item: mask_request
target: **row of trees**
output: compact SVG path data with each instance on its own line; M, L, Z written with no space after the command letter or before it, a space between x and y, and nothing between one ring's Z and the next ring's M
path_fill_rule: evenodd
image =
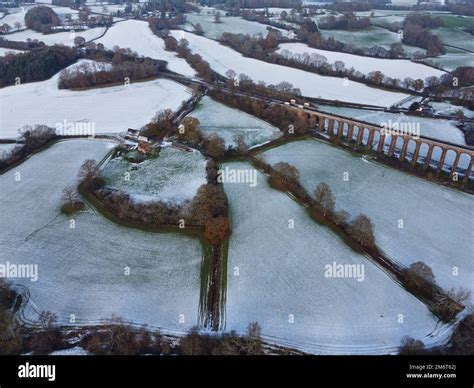
M108 324L93 328L79 341L78 346L95 355L142 355L146 354L163 355L256 355L263 354L260 326L256 322L249 323L246 335L239 335L234 332L212 335L205 333L201 333L197 327L191 328L188 333L177 340L163 336L158 330L152 331L144 326L137 330L124 322L121 318L113 317ZM58 328L56 315L46 312L41 314L40 319L42 330L32 335L23 334L23 338L19 338L19 343L16 347L0 350L0 354L19 354L22 349L31 351L36 355L47 355L53 351L70 347L66 340L64 333Z
M327 29L350 30L359 30L367 28L371 26L370 18L366 17L358 17L353 13L346 13L337 17L332 15L321 18L318 22L319 27L322 29Z
M125 79L132 81L137 81L146 79L157 76L159 71L156 61L146 58L140 61L133 61L127 60L113 61L110 68L98 68L87 63L82 63L71 69L67 68L60 72L58 83L58 88L63 89L85 88L118 82L123 83Z
M374 226L370 218L363 214L359 215L352 220L348 222L349 214L345 211L336 211L336 202L330 186L322 181L316 188L313 197L309 195L299 182L299 173L296 167L284 162L280 162L270 167L262 158L253 158L254 164L269 174L269 182L272 187L284 191L288 191L307 206L312 217L319 221L323 219L329 222L331 227L335 228L362 246L369 249L371 254L376 260L384 256L375 245ZM418 261L407 268L400 268L395 264L390 264L394 267L392 271L402 282L403 286L416 296L424 299L435 315L445 322L451 322L464 307L465 303L470 300L470 292L464 289L443 291L435 282L433 273L427 265Z
M272 166L268 166L263 159L254 158L258 168L264 169L269 175L269 182L272 187L282 191L288 191L298 199L309 206L310 214L317 220L322 217L331 222L338 228L363 246L371 248L375 247L374 226L371 220L365 215L361 214L349 222L348 220L349 214L345 211L336 211L335 206L336 202L330 186L322 181L316 188L313 197L308 194L306 190L299 182L299 172L295 166L285 162L279 162Z
M50 46L42 49L30 51L25 53L20 53L13 56L0 57L0 87L8 86L19 82L24 83L38 81L48 79L61 70L75 62L77 58L75 49L64 46Z
M275 8L291 8L302 9L302 2L299 0L227 0L226 4L227 8L270 8L268 7Z
M173 51L177 52L179 56L185 59L198 73L204 80L209 81L213 81L219 78L219 77L211 68L208 62L203 59L199 54L193 54L189 48L189 43L186 39L182 39L178 42L173 36L165 35L164 40L166 50Z
M0 47L10 49L17 50L26 51L34 49L43 48L46 46L43 42L39 42L36 40L32 40L28 38L26 41L16 41L6 40L5 38L1 37L0 38Z
M5 157L0 158L0 173L21 161L34 152L57 139L57 136L55 130L43 125L37 125L35 126L26 126L20 130L20 140L22 143L6 154Z

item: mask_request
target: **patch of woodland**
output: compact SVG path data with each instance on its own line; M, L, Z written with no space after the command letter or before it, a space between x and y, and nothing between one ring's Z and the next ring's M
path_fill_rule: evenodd
M177 146L184 145L188 147L200 150L205 155L215 159L220 159L230 156L240 155L246 152L248 148L244 141L242 136L235 136L236 143L235 147L226 148L224 139L216 134L212 134L208 136L204 135L201 130L199 120L191 116L187 116L181 121L179 126L174 122L175 114L171 109L166 109L157 113L154 118L149 122L141 132L145 136L160 140L164 138L175 139Z
M30 155L55 141L58 137L55 130L44 125L38 125L34 126L25 126L20 132L20 136L19 140L21 143L10 151L6 153L6 157L0 158L0 173L1 173L23 161Z
M432 28L437 28L443 26L444 24L441 18L426 14L411 14L406 17L403 23L403 37L402 42L406 44L426 49L428 56L436 56L445 53L443 43L440 37L432 33L429 29Z
M0 87L12 85L18 81L22 83L32 82L45 80L50 78L58 72L74 63L78 58L75 49L69 47L56 45L37 49L23 53L19 53L13 56L0 57Z
M51 7L44 6L38 6L28 10L25 15L25 23L26 27L33 30L38 32L45 33L51 32L52 28L53 27L61 25L61 20Z
M68 68L62 70L59 76L58 85L58 89L77 89L88 88L103 85L117 83L123 83L125 79L130 82L144 80L158 76L160 70L157 65L156 61L149 58L139 58L137 57L132 60L124 59L120 53L116 53L112 59L111 68L98 70L94 67L86 63L80 64L72 69Z

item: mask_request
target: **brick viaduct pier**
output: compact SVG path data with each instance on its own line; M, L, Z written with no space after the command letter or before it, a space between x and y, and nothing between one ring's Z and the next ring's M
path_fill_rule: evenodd
M327 132L331 138L338 140L345 136L346 141L355 141L357 145L363 144L364 139L368 139L364 145L371 150L375 140L378 146L374 150L379 153L386 153L388 156L393 157L396 149L401 150L398 157L400 161L404 161L407 157L408 148L410 144L413 150L410 162L413 166L418 162L422 148L426 151L422 165L425 170L432 164L433 152L438 147L440 151L440 158L434 163L436 167L436 173L439 174L444 166L445 160L448 153L453 153L454 161L450 166L450 177L454 176L458 169L461 157L467 158L468 166L463 173L464 177L464 182L468 180L472 172L474 160L474 148L467 146L452 144L421 136L417 136L399 131L394 131L391 133L387 129L368 123L347 118L340 116L314 110L305 107L287 106L288 109L297 110L298 116L307 120L310 128L317 128L323 132ZM385 145L387 135L391 139L386 150Z

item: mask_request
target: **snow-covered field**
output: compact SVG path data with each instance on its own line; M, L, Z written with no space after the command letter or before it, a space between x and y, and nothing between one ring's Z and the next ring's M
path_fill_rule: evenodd
M11 143L3 144L4 143L0 144L0 160L4 159L17 145L16 143Z
M242 135L247 146L252 147L280 137L281 133L279 129L266 122L239 110L228 107L225 105L213 100L209 96L204 96L198 106L189 115L196 118L200 121L201 131L206 135L216 134L223 138L227 146L235 145L234 136L238 135Z
M386 76L403 80L409 73L411 78L416 79L424 79L431 76L439 77L445 73L443 71L435 69L419 63L415 63L408 60L395 60L374 58L317 49L311 48L302 43L286 43L281 44L277 52L286 57L292 57L292 54L316 54L321 55L327 58L327 63L333 64L337 61L343 61L347 70L352 67L357 71L367 74L374 71L380 71Z
M224 183L230 205L232 233L229 248L226 317L226 330L244 331L249 321L256 321L261 325L263 337L270 342L298 348L311 353L362 354L395 353L404 334L421 339L428 344L439 341L449 331L444 327L437 326L437 320L420 301L399 286L367 258L356 253L346 246L334 233L310 219L305 210L286 195L269 187L264 176L258 172L257 185L253 188L246 184ZM337 278L325 276L325 266L335 264L359 265L364 267L364 280L359 281L355 278ZM224 164L228 168L239 169L253 168L249 164L240 162ZM289 228L290 219L294 221L294 229ZM400 313L404 323L399 323Z
M24 18L28 10L38 5L29 5L27 6L23 6L19 8L9 8L9 14L0 20L1 24L8 24L14 31L16 28L15 23L21 23L21 28L25 28L25 22ZM70 14L73 20L77 19L78 11L71 9L67 7L55 6L43 4L37 4L40 5L45 5L53 9L60 19L64 20L66 14Z
M242 33L252 35L262 34L262 36L266 36L268 32L266 25L256 22L248 21L239 17L230 17L221 16L221 23L214 23L214 15L208 15L204 13L198 14L192 13L186 15L186 20L185 29L189 31L194 31L193 25L200 24L203 28L205 37L215 39L219 39L224 32L235 33L235 34ZM286 31L280 30L282 33L286 34Z
M103 5L90 5L88 6L93 13L105 14L116 15L118 11L123 12L125 9L126 5L125 4L119 5L121 4L105 4Z
M116 46L123 48L129 48L134 51L139 55L146 56L151 58L164 60L168 62L168 68L173 71L186 76L193 77L196 73L187 63L183 58L178 58L174 52L166 51L164 45L164 41L160 38L153 34L149 27L147 22L135 20L126 20L128 21L119 22L109 29L103 37L94 42L101 43L107 48L112 49Z
M133 164L121 158L112 159L107 165L103 172L107 186L118 189L130 195L138 201L159 200L178 204L193 198L201 185L206 184L206 160L199 151L189 152L171 147L166 147L161 149L159 156L153 159L149 159L139 164Z
M463 145L465 145L465 138L463 132L457 128L454 121L439 119L435 119L413 116L406 115L402 113L392 113L376 111L372 111L348 108L340 108L331 106L321 105L319 109L332 113L338 114L378 125L389 122L402 124L403 123L411 123L416 126L419 126L420 134L431 138Z
M465 117L474 118L474 110L469 110L468 108L456 105L451 104L447 102L435 102L431 101L430 104L436 112L437 114L446 115L451 115L459 111L462 111Z
M346 87L342 78L320 76L320 75L288 67L273 64L242 56L241 54L234 50L210 39L181 31L172 31L172 35L178 39L183 37L189 41L189 46L192 52L199 54L206 60L215 71L224 76L227 71L231 69L240 74L246 74L255 81L262 81L274 85L284 82L289 82L301 90L303 96L318 97L331 100L350 101L365 104L384 106L388 106L406 97L406 94L390 92L369 87L361 83L351 81Z
M432 32L440 37L443 43L464 49L474 51L474 41L473 36L466 32L458 29L447 27L443 27L436 29L432 30Z
M21 27L19 28L25 28L25 22L24 18L26 13L31 7L23 7L21 8L13 8L9 9L9 13L4 17L0 20L1 25L6 24L8 24L14 31L17 27L15 25L16 23L20 23Z
M470 195L451 190L381 165L356 157L349 153L315 140L308 140L288 144L275 148L264 153L265 160L272 164L282 161L292 164L299 170L301 183L311 194L320 182L325 182L330 185L335 196L337 209L346 210L353 217L361 213L368 215L374 223L376 243L394 260L407 265L417 261L423 261L432 268L436 280L443 288L458 287L467 287L474 293L474 248L471 243L474 226L474 199ZM458 275L453 275L454 267L458 268ZM348 180L344 180L344 172L348 172ZM399 220L403 220L403 228L399 228Z
M398 34L379 27L374 26L363 30L357 31L333 30L322 30L321 32L323 37L327 39L331 37L346 44L352 44L357 47L368 47L379 46L390 50L390 45L394 43L400 43L401 41ZM424 49L412 46L403 45L404 50L408 53L413 54L417 52L426 53Z
M174 234L163 234L143 232L119 226L89 209L74 216L75 228L71 228L71 218L60 214L59 210L61 193L65 187L76 183L78 170L85 159L101 159L111 147L112 143L96 140L70 140L61 142L42 152L35 155L15 169L0 176L0 229L0 263L38 264L38 280L34 282L27 278L16 279L13 284L26 286L30 292L30 298L25 313L26 319L36 319L38 311L49 310L56 314L60 324L71 324L72 313L76 324L94 324L115 314L138 324L147 324L178 332L182 332L197 324L200 288L201 247L198 239ZM21 173L21 181L15 181L15 173Z
M401 28L403 22L406 16L402 16L392 15L390 16L378 17L374 17L370 18L372 24L381 27L389 27L395 25L399 26Z
M22 52L21 50L17 50L4 48L0 48L0 56L4 56L8 54L17 54Z
M461 66L470 66L474 67L474 54L457 50L459 51L453 52L448 52L445 54L431 59L429 60L439 65L444 69L448 71L452 71Z
M27 41L28 39L41 41L48 45L60 44L68 46L74 46L74 41L75 37L83 37L87 42L98 37L104 33L106 27L95 27L83 31L71 32L67 31L49 34L44 34L29 29L13 33L6 36L7 39L13 41Z
M54 128L60 123L88 124L94 127L95 133L116 133L124 131L128 128L139 128L148 123L153 116L159 111L168 108L176 111L183 101L188 99L191 93L186 87L172 81L161 79L151 81L132 83L127 86L114 86L78 91L64 90L57 89L58 74L48 80L7 87L0 89L0 99L2 99L0 129L0 138L17 138L18 130L25 125L44 124ZM78 65L74 63L73 68Z

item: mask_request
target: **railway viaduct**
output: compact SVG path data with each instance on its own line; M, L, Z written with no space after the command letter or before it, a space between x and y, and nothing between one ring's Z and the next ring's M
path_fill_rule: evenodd
M400 131L395 131L391 132L384 128L372 124L314 110L305 107L292 105L286 107L297 111L298 116L307 120L310 128L318 128L321 132L326 132L338 142L344 135L347 141L355 141L357 145L362 145L365 138L367 148L372 149L375 140L377 146L374 150L379 153L386 153L388 156L393 157L396 149L400 149L399 160L402 161L406 159L409 145L411 142L413 151L410 162L413 165L419 161L420 151L422 148L426 151L422 165L425 170L432 164L433 152L438 147L440 151L440 159L433 161L438 175L441 171L448 153L453 153L454 161L450 167L450 177L453 177L457 171L461 157L467 158L468 162L468 166L464 172L464 181L468 180L472 172L474 160L474 148L440 141L422 136L418 136ZM387 150L385 146L387 136L389 136L390 142Z

